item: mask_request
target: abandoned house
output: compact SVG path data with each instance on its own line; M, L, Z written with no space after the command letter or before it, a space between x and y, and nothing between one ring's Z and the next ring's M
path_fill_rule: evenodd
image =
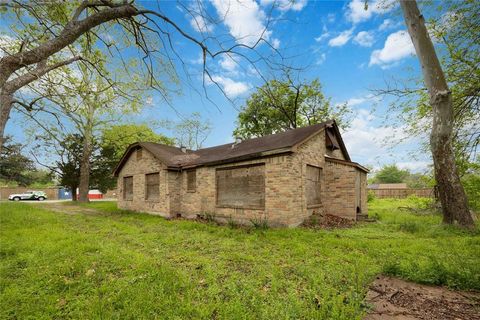
M207 214L222 222L231 220L246 224L255 221L266 221L273 226L296 226L312 215L331 214L354 220L367 214L366 168L351 161L335 121L331 120L323 123L247 140L193 151L150 142L138 142L129 146L113 173L118 179L118 206L123 209L146 212L167 217L179 217L193 218Z

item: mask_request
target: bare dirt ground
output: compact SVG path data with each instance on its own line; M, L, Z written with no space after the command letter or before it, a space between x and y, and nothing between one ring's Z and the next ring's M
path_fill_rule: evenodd
M456 291L450 290L444 287L439 287L416 284L398 279L384 276L379 276L370 287L367 296L367 303L373 307L371 311L365 318L365 320L414 320L418 319L473 320L480 319L480 293Z
M35 205L51 210L55 212L63 213L68 214L91 214L100 215L105 213L101 211L102 210L99 210L91 208L84 207L72 204L66 204L59 202L44 202L38 203L38 201Z

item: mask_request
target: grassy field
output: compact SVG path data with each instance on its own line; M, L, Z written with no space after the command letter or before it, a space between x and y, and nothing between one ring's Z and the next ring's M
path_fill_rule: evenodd
M99 210L103 214L63 214L23 203L0 203L0 319L99 319L323 319L361 319L368 307L363 301L369 283L381 272L419 282L442 285L462 289L480 289L480 231L466 232L453 227L442 227L438 215L415 216L397 208L418 203L410 200L374 200L370 205L370 215L379 218L378 222L362 224L349 229L322 230L298 229L275 229L261 230L229 227L183 220L168 221L154 216L117 210L112 202L97 202L87 206Z

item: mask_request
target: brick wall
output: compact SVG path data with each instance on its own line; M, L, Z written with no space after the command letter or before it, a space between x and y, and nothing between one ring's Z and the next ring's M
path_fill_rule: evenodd
M145 150L143 150L141 159L137 160L136 153L134 151L122 168L119 174L117 186L118 192L118 207L124 209L140 211L146 212L159 215L166 217L170 217L170 202L167 197L168 192L167 175L166 167L149 152ZM158 172L159 171L160 177L159 185L160 197L158 201L145 200L145 174ZM123 200L123 177L127 176L133 176L133 200Z
M340 216L346 218L355 220L357 212L357 197L355 185L356 176L359 175L360 181L360 197L359 201L360 207L360 213L367 214L367 204L366 173L353 166L326 160L325 175L326 192L324 196L325 202L329 204L325 208L325 213Z

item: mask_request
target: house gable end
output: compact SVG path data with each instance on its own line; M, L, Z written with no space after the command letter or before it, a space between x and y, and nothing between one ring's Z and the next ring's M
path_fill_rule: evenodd
M292 150L296 151L300 145L302 145L308 141L309 141L314 137L321 133L325 133L325 144L326 150L340 150L344 158L340 160L352 161L351 160L347 150L342 138L338 127L335 121L333 120L326 125L295 145Z

